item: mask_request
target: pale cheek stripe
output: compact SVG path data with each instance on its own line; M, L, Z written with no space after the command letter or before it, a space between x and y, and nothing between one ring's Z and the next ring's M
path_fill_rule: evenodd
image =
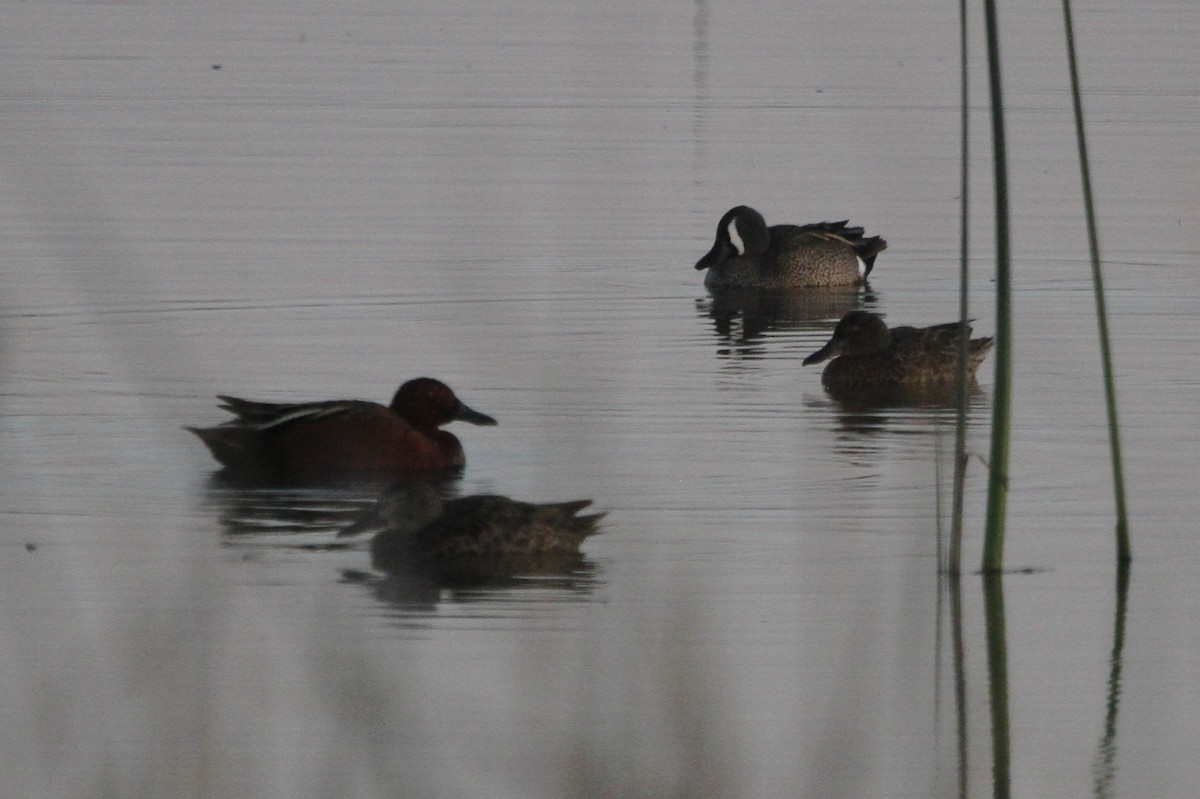
M738 231L736 218L728 224L727 229L731 243L739 256L745 254L745 245Z

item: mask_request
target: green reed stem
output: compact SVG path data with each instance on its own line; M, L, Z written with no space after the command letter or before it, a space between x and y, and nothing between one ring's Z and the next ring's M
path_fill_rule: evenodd
M967 0L960 0L960 130L961 134L960 149L960 262L959 345L956 378L956 406L952 513L948 554L945 567L947 573L957 575L961 570L965 477L967 461L966 450L966 414L968 395L967 371L970 330L968 325L969 183L969 106Z
M1006 149L1001 84L998 27L994 0L984 0L994 159L996 234L996 301L995 370L988 493L982 571L997 572L1002 568L1007 491L1011 385L1011 308L1010 251Z
M1107 411L1116 508L1116 533L1118 562L1128 563L1132 557L1128 528L1116 399L1098 240L1087 150L1070 6L1070 0L1063 0L1064 23L1071 84L1078 152L1079 157L1095 298Z

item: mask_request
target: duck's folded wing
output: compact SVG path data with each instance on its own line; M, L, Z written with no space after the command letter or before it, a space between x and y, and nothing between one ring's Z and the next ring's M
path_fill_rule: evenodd
M960 323L956 321L922 328L903 326L894 327L889 330L894 346L912 345L925 348L942 349L955 347L959 334ZM971 332L971 328L968 323L967 331L968 337Z
M805 224L798 227L799 232L823 238L835 238L841 240L850 240L859 239L863 236L864 228L857 226L849 226L849 219L836 222L827 221Z
M264 430L299 420L312 420L331 417L359 411L374 404L358 400L323 401L306 403L278 403L254 401L225 395L218 395L222 408L234 414L242 423Z
M862 261L864 266L864 278L873 268L874 262L879 253L887 248L887 242L880 236L866 236L864 228L860 226L849 226L849 219L836 222L823 222L808 224L797 228L798 232L814 239L840 242L849 246Z

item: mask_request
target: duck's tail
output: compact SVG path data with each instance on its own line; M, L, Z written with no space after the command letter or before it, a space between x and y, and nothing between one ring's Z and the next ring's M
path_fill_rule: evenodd
M591 506L593 501L589 499L583 499L559 503L541 505L540 510L551 524L577 545L590 536L599 532L598 524L607 514L603 512L579 515L580 511Z
M858 259L863 263L863 276L864 280L873 268L876 256L888 247L886 240L879 236L866 237L864 228L860 226L849 226L849 219L836 222L822 222L804 226L811 232L815 232L824 236L841 240L851 247Z
M986 357L992 348L995 340L991 337L980 337L982 338L971 339L969 344L968 355L969 364L968 369L969 373L973 375Z
M218 462L224 466L238 468L258 463L261 458L260 445L255 431L250 428L231 425L207 428L183 427L198 437L206 446Z

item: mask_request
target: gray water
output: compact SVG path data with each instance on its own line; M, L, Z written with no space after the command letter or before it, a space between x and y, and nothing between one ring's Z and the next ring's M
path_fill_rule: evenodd
M996 787L982 582L963 578L962 658L936 567L947 505L952 415L937 407L850 413L829 399L803 358L826 340L842 300L723 314L693 268L726 208L748 202L776 223L848 218L891 242L859 303L902 325L952 321L958 307L958 22L950 6L847 2L761 7L684 3L417 5L364 2L349 4L12 3L0 28L0 684L3 796L691 796L920 797L988 794ZM1125 447L1135 561L1124 615L1116 611L1111 475L1060 17L1055 5L1006 4L1001 18L1013 194L1015 363L1007 549L1004 594L1010 788L1013 796L1192 797L1200 780L1200 633L1194 565L1200 560L1197 421L1198 14L1184 2L1080 5L1076 17ZM365 546L325 548L371 492L241 492L213 480L214 462L181 425L217 423L216 392L266 399L388 398L401 381L423 373L441 378L500 426L458 429L470 461L458 489L548 502L589 496L609 517L578 572L480 589L407 592L373 572ZM972 308L977 336L995 331L988 122L978 19L972 19ZM979 563L993 363L988 359L970 413L966 564Z

